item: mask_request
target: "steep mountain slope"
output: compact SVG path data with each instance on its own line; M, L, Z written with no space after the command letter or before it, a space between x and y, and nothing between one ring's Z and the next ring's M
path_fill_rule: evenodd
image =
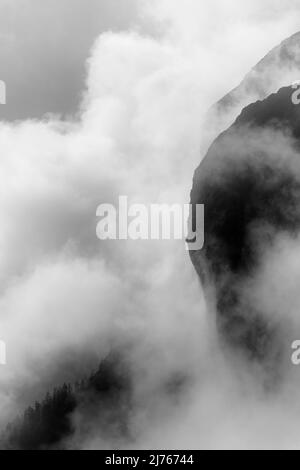
M232 126L215 140L195 174L191 196L192 204L205 204L205 245L203 251L191 252L191 257L197 271L206 289L210 286L214 286L216 297L217 323L222 337L230 346L237 347L249 357L264 363L279 363L284 350L290 346L283 333L285 325L259 308L254 298L245 287L252 283L262 266L264 254L271 249L278 236L283 234L292 240L300 231L300 107L293 104L292 95L295 90L290 87L285 87L263 100L250 105L244 109Z
M262 100L282 87L290 85L296 81L300 80L300 31L285 40L279 45L272 50L249 72L238 86L214 105L208 113L205 128L203 131L205 138L204 146L209 143L232 124L243 108L258 100Z
M73 385L67 384L55 389L52 394L48 393L44 400L28 408L23 415L8 425L0 441L0 449L27 450L38 450L50 448L57 449L63 449L72 445L76 446L77 439L81 445L91 426L96 425L99 438L108 439L112 436L116 439L127 436L128 432L127 425L131 399L131 383L129 371L121 355L117 353L112 353L102 361L97 371L89 377ZM67 444L68 439L72 440L73 444ZM74 424L77 419L77 426Z

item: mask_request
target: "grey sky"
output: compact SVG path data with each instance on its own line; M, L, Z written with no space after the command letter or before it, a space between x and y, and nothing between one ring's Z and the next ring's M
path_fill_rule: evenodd
M102 32L109 30L119 30L132 28L137 18L136 0L0 0L0 79L5 81L7 85L7 105L0 108L0 118L8 120L39 117L48 112L65 114L76 110L84 84L85 70L85 62L95 38Z

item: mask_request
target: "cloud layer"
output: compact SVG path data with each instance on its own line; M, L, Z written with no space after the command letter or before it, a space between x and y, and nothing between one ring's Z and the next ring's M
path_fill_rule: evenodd
M197 447L202 448L265 445L293 446L296 429L291 429L289 439L282 433L288 431L292 410L288 409L282 429L270 436L271 424L282 418L282 406L288 407L286 397L270 405L255 382L242 370L235 373L219 353L211 317L206 314L203 296L182 242L100 242L96 236L96 209L101 202L116 203L119 195L127 195L132 203L188 203L193 171L200 160L201 126L207 109L226 91L232 88L265 52L298 28L299 6L296 2L248 2L229 1L225 10L218 2L176 1L143 2L142 14L157 25L157 36L131 32L101 34L94 45L87 63L86 87L78 117L63 122L56 118L0 124L0 210L2 218L0 237L0 335L7 343L8 365L0 370L1 423L5 422L60 381L76 379L101 359L112 345L128 341L134 344L131 360L137 375L136 395L137 409L132 424L134 435L139 436L133 447ZM160 387L167 378L182 372L191 379L178 407ZM82 448L101 447L96 430L81 441ZM249 423L249 415L255 424L242 432Z

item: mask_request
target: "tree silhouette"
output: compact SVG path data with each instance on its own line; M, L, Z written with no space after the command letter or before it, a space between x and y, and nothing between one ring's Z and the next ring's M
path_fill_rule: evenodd
M72 421L72 415L77 409L92 420L97 414L97 421L101 431L107 433L110 425L116 422L119 432L127 433L127 417L130 406L130 396L131 388L128 370L119 354L113 353L102 361L97 371L87 379L78 381L73 385L64 383L61 387L54 389L52 393L47 393L43 401L35 403L34 407L30 406L25 411L22 417L18 417L14 422L9 424L0 441L0 449L35 450L49 448L64 449L65 439L72 436L75 430Z

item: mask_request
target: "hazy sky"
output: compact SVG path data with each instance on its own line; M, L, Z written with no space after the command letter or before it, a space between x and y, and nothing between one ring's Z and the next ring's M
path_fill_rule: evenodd
M0 0L0 79L7 83L7 105L0 108L0 118L9 120L29 118L39 118L46 113L58 113L64 116L77 110L83 92L86 73L85 65L95 39L103 32L137 30L147 33L159 30L165 34L167 28L171 37L188 42L190 50L198 44L199 50L205 45L217 54L217 60L221 61L220 51L214 51L214 47L221 33L224 33L224 48L238 55L232 63L232 75L237 71L245 71L276 43L295 30L296 19L290 20L295 4L292 0L286 4L272 3L267 2L259 11L256 5L240 8L234 0L227 1L228 8L224 9L219 2L201 2L196 10L193 1L177 3L151 0ZM203 73L208 64L206 56L203 63ZM264 23L262 30L255 26ZM235 34L227 34L230 27ZM228 90L224 79L224 92ZM228 37L235 42L228 43ZM249 34L254 33L249 41ZM280 21L280 27L276 28ZM266 34L262 34L264 28Z
M61 113L68 113L73 112L77 108L84 85L85 71L85 61L89 54L93 42L101 32L109 30L116 31L131 28L136 20L136 0L0 0L0 78L7 82L7 105L0 109L2 119L21 119L31 117L39 117L48 112Z

